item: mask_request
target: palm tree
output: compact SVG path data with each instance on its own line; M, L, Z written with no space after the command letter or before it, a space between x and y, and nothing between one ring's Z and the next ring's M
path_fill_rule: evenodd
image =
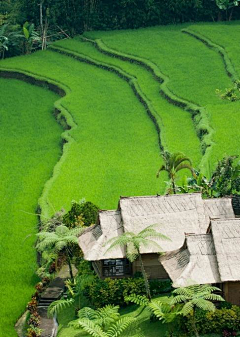
M157 178L158 178L161 171L166 171L168 174L172 188L174 194L176 194L176 186L175 182L177 173L178 172L183 169L187 169L191 171L192 175L193 173L193 169L191 160L181 152L172 153L172 154L166 151L164 152L163 153L163 157L165 164L162 165L159 169L157 173Z
M71 229L63 225L60 225L56 227L55 231L51 232L41 232L37 234L38 238L39 238L39 242L36 247L38 251L43 252L46 248L56 253L63 252L65 253L69 269L71 279L73 279L72 264L72 260L73 256L72 249L74 245L78 245L78 237L84 229L78 227Z
M211 301L224 301L224 299L219 295L211 293L215 291L220 291L220 289L216 287L209 285L201 285L196 284L185 287L178 288L173 291L173 294L176 295L172 300L172 304L182 303L184 304L180 313L184 316L188 316L191 312L193 313L192 320L192 324L193 330L196 336L199 337L199 334L196 325L195 316L195 312L196 308L208 311L215 311L215 306Z
M129 336L142 336L138 328L136 332L136 327L133 328L133 326L136 321L136 319L132 317L121 317L118 311L120 306L107 305L106 307L100 308L96 310L86 307L78 311L78 319L73 321L68 324L75 328L80 328L91 336L96 337L115 337L122 336L122 334ZM131 328L131 331L127 330ZM128 332L128 334L125 333Z
M136 234L132 232L126 232L119 236L113 238L108 241L104 246L110 243L110 246L106 252L116 247L116 246L127 247L126 256L129 261L132 262L139 258L140 266L141 270L144 280L147 297L150 299L151 297L149 284L147 275L145 271L140 251L140 247L144 246L146 247L150 245L154 246L158 248L160 253L162 249L159 244L152 240L154 238L159 238L165 240L170 240L168 237L156 231L155 228L156 224L147 227L143 230Z

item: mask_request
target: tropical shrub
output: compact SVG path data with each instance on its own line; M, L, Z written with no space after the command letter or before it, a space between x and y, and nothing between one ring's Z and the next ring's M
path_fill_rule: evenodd
M120 305L121 306L126 305L124 298L128 296L133 294L140 295L146 295L144 280L140 277L117 279L106 278L102 280L95 276L95 279L91 285L86 286L84 290L84 294L90 301L95 307L101 307L108 304ZM161 281L155 280L150 282L150 289L152 294L156 295L167 291L170 287L170 282L166 281Z
M195 316L196 322L196 326L199 332L203 334L214 333L223 333L223 336L231 336L229 333L235 332L239 330L240 322L240 307L234 305L229 309L225 308L219 309L214 310L216 311L211 312L207 312L203 310L196 310L196 314ZM191 320L189 315L186 321L186 318L182 318L183 327L189 332L193 332L192 329L192 325Z
M63 216L63 221L66 226L70 228L72 228L80 225L81 226L86 225L84 226L89 226L96 223L99 208L91 202L83 200L83 201L78 202L74 201L73 200L71 210Z

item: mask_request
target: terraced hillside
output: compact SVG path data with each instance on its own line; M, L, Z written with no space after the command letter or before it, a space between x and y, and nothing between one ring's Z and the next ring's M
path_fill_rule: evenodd
M68 210L71 200L78 200L83 197L94 202L102 208L115 208L119 195L143 195L154 194L165 191L166 174L157 181L155 174L162 162L160 150L182 151L192 159L195 167L200 167L204 173L209 174L216 162L226 154L240 154L238 143L240 122L239 115L239 102L230 103L219 99L214 90L229 87L238 76L237 44L228 39L219 36L219 29L223 36L235 35L235 25L183 25L179 26L157 27L132 31L92 32L71 40L63 40L56 43L46 52L38 52L31 55L0 61L0 75L7 77L17 77L21 82L10 79L1 80L0 86L10 93L18 95L17 90L23 90L24 94L18 93L23 101L5 104L3 111L11 116L3 125L6 131L9 123L19 135L19 139L24 140L26 154L19 152L18 160L11 162L11 155L16 152L11 133L6 132L3 148L6 152L3 158L15 174L22 162L27 165L25 157L29 156L39 163L37 169L30 161L31 174L25 170L16 178L21 182L23 176L27 186L20 189L24 191L28 188L34 189L35 195L29 202L28 192L21 194L21 200L7 199L3 207L7 210L11 205L22 206L21 211L33 212L40 205L43 217L47 217L62 207ZM1 296L0 305L4 303L5 317L0 331L9 336L14 335L11 325L23 309L31 288L31 281L24 279L24 269L16 269L14 241L18 243L18 253L28 251L32 259L27 261L31 267L28 276L33 275L33 236L21 245L20 230L24 237L34 232L36 221L34 217L24 217L24 223L18 220L20 216L17 212L16 217L5 226L1 241L5 239L11 229L12 238L11 255L1 254L0 258L9 259L8 265L18 274L9 277L3 301ZM21 104L28 104L26 116L33 123L28 125L31 131L31 137L26 137L22 134L21 121L13 114ZM28 288L21 298L17 299L11 288L16 285L16 275L19 276L18 289ZM44 136L37 132L34 122L37 112L45 131ZM33 156L38 147L48 153L41 160ZM206 43L203 39L209 39L223 49L225 53L219 53L219 47ZM46 87L47 90L31 86L23 81ZM53 109L60 126L55 122L51 113ZM35 91L42 92L41 98L33 96ZM63 97L60 98L49 91L53 90ZM60 158L61 137L64 144ZM5 102L6 91L0 98ZM34 134L34 147L30 146ZM48 108L42 109L45 104L40 102L46 102ZM40 174L40 166L46 176ZM14 192L14 186L11 181L6 187L10 184ZM8 178L8 167L4 173ZM201 34L204 38L200 38L195 34Z

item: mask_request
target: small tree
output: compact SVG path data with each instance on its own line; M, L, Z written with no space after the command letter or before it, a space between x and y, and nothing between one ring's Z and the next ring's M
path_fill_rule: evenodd
M55 231L51 232L41 232L37 234L38 238L39 238L39 242L36 247L37 247L38 251L42 252L46 249L49 249L50 252L54 252L58 253L63 252L66 256L67 261L69 268L70 276L73 280L72 263L73 255L72 250L73 246L78 245L78 236L82 233L83 229L78 227L74 228L75 229L70 229L63 225L59 225L61 226L56 227Z
M200 337L196 327L195 312L196 308L208 311L215 311L215 306L211 301L225 301L220 295L213 294L214 291L220 291L220 289L216 287L209 285L201 285L195 284L197 285L192 285L185 287L178 288L173 291L173 294L176 295L172 300L172 304L174 305L178 303L184 303L181 312L182 316L187 316L192 313L192 326L196 337Z
M173 193L176 194L176 189L177 191L175 180L176 182L176 177L178 172L183 169L187 169L191 171L191 173L193 173L193 169L192 164L190 159L182 153L181 152L177 152L172 154L168 152L165 151L163 154L163 158L165 163L159 169L157 173L157 178L158 178L161 171L166 171L170 180L171 185Z
M108 241L104 246L110 243L110 247L105 251L107 252L118 246L127 247L126 254L127 259L132 262L139 258L140 266L141 270L144 280L147 297L150 299L151 297L149 284L147 275L144 266L141 255L140 250L142 246L146 247L150 245L157 247L158 250L159 248L159 252L162 250L159 244L152 240L154 238L159 238L163 240L170 240L168 237L160 233L155 230L156 224L155 225L151 225L147 227L143 230L136 234L132 232L126 232L119 236L113 238Z

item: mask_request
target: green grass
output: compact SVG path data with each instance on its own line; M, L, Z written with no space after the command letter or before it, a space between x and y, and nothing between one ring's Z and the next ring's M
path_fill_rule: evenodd
M240 118L235 125L236 118L232 123L232 114L237 112L237 104L225 102L221 100L216 96L215 92L216 88L223 89L232 85L231 79L227 75L222 58L216 51L208 48L200 41L181 32L182 28L188 28L193 29L208 36L213 39L216 44L219 39L221 45L227 44L226 50L231 58L238 73L240 64L238 55L240 47L238 42L240 33L236 33L236 23L226 24L205 24L191 25L187 24L174 26L156 27L144 29L123 31L101 32L91 32L86 34L88 37L101 39L108 47L117 51L140 57L146 60L153 62L163 73L169 77L168 88L176 95L187 100L206 108L208 118L203 119L203 124L208 124L214 131L212 138L212 148L209 158L201 163L204 163L203 172L208 173L208 165L212 170L218 159L219 160L226 154L240 154L240 151L236 141L235 132L239 127ZM225 118L218 119L218 111L224 111ZM185 133L184 125L177 123L177 127ZM193 138L188 137L188 144L190 148ZM226 132L222 133L223 126L226 122ZM229 146L228 139L232 139L232 145Z
M151 73L138 65L105 55L97 51L91 43L83 42L78 38L71 40L65 40L55 43L54 46L63 48L69 52L73 52L90 57L93 59L118 68L137 79L137 81L141 90L149 101L150 101L153 108L160 117L160 121L159 125L161 130L161 139L164 149L172 152L181 151L187 155L192 159L194 165L197 167L201 160L201 156L200 143L193 126L190 113L186 112L170 103L159 94L160 84L153 77ZM184 129L184 134L182 133L182 129L177 126L181 124ZM192 140L191 144L189 147L188 139Z
M136 305L130 305L126 307L121 309L120 308L120 313L127 316L136 317L138 325L141 329L145 337L164 337L166 332L170 329L170 325L164 324L160 321L150 322L150 313L147 309L143 310ZM68 326L68 323L73 320L76 319L74 306L69 309L67 309L61 312L58 317L59 324L59 328L58 337L86 337L90 335L83 333L78 330ZM217 334L208 334L206 335L200 337L221 337ZM162 301L167 300L167 296L160 296Z
M37 230L37 217L30 214L36 212L37 202L40 196L45 182L51 175L53 168L61 153L60 140L62 129L56 122L52 114L53 102L58 99L56 95L46 90L15 80L5 80L0 78L0 114L1 118L0 129L1 138L0 149L0 175L1 179L0 200L0 226L1 230L0 241L0 264L1 268L0 277L0 310L1 314L0 327L0 337L15 336L13 327L17 319L25 309L27 301L34 291L33 287L37 280L33 275L36 267L36 255L34 247L35 237Z
M44 53L40 52L31 56L12 59L2 62L2 66L27 70L51 78L68 86L72 92L62 99L62 104L72 115L77 127L70 132L73 141L65 152L63 160L57 170L47 195L50 207L43 209L48 214L63 207L68 210L72 199L78 200L84 197L96 203L102 208L115 208L120 195L134 195L155 194L160 190L159 185L162 181L162 192L164 188L164 176L159 182L156 178L155 173L161 162L157 133L154 125L148 116L143 106L136 98L132 90L126 82L114 74L74 60L68 57L49 51ZM23 59L28 61L23 63Z

